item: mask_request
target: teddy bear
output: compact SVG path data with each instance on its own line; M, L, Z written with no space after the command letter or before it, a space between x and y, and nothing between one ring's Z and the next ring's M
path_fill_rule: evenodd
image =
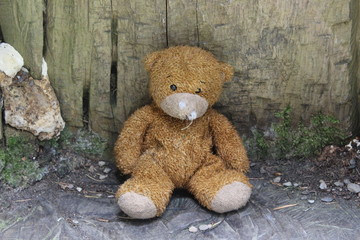
M241 139L236 130L226 117L211 107L219 98L222 91L223 83L232 79L234 69L229 65L219 61L209 52L198 47L184 46L177 46L154 52L145 57L145 67L149 74L149 87L152 103L137 110L125 121L123 128L114 146L114 155L117 166L123 174L130 174L130 178L122 184L116 194L117 202L121 210L131 218L146 219L160 216L165 210L174 189L179 188L187 189L204 207L218 213L228 212L245 206L250 197L252 187L246 174L249 168L249 161Z

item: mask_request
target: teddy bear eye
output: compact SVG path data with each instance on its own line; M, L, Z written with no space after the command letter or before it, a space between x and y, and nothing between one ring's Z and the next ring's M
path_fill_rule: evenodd
M173 84L170 86L170 88L171 90L176 91L177 90L177 86Z
M202 89L200 88L198 88L197 91L194 92L197 93L197 94L202 92Z

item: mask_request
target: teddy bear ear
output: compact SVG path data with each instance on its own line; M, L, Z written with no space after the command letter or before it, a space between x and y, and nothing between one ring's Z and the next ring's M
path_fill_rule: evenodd
M154 52L149 54L145 57L145 69L150 72L155 64L159 59L161 55L161 51L156 51L158 52Z
M231 81L234 73L234 70L232 66L226 63L220 62L220 67L223 80L225 82Z

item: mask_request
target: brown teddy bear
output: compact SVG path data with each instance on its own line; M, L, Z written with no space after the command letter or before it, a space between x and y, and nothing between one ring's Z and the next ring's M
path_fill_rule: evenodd
M249 164L245 149L240 138L235 129L227 119L211 107L218 99L221 93L223 82L231 80L233 73L232 67L216 60L212 54L197 47L179 46L152 53L145 58L145 66L150 75L150 94L154 102L137 110L125 123L114 150L117 166L124 174L131 174L131 178L121 185L116 195L120 208L130 217L142 219L152 218L162 214L168 203L174 188L184 188L190 191L201 204L209 209L219 213L235 210L245 205L251 194L251 186L245 174L248 170Z

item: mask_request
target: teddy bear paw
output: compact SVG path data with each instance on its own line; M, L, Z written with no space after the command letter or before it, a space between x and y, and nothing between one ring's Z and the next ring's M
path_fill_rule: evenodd
M145 196L138 194L134 192L127 192L119 197L118 202L119 207L120 206L121 210L129 216L133 218L142 219L147 219L155 217L157 212L156 206L154 204L152 200Z
M251 188L247 185L243 183L235 181L235 182L226 185L221 188L216 194L214 198L211 203L211 207L213 211L220 213L228 212L234 210L236 210L246 205L246 204L250 197L251 193Z

